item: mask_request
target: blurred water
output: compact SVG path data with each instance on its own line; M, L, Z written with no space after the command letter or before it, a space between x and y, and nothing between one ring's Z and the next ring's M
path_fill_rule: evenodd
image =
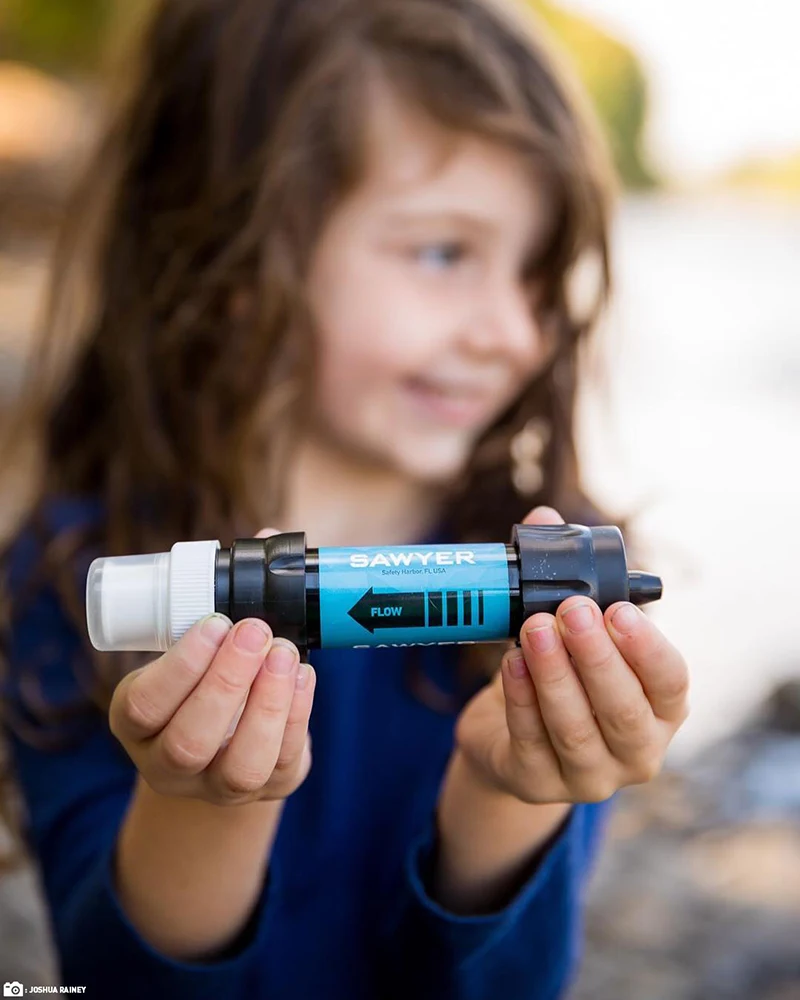
M579 411L587 484L606 502L642 509L636 522L654 553L647 568L664 576L664 599L651 607L654 620L685 654L692 670L692 712L671 748L673 762L736 727L779 677L800 676L800 472L800 203L722 197L713 199L663 196L626 199L615 231L619 294L603 339L608 360L609 386L585 392Z

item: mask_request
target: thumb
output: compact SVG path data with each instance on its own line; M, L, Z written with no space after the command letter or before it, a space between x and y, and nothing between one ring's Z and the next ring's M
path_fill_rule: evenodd
M534 525L553 525L565 523L564 519L554 508L547 506L537 506L527 514L522 523Z
M279 529L274 528L270 527L265 527L258 531L255 537L260 538L265 538L280 533Z

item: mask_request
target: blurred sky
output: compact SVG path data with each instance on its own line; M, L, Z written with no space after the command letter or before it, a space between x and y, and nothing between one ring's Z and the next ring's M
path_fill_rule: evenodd
M765 157L800 153L800 0L668 0L560 0L562 6L587 15L633 47L644 63L650 86L651 104L646 143L654 162L669 176L696 182L751 157Z

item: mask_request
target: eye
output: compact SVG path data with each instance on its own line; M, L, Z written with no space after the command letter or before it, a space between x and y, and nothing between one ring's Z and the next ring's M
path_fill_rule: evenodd
M413 253L415 259L425 264L431 264L435 268L443 266L447 267L457 263L466 255L466 246L462 243L450 241L441 243L424 245L414 248Z

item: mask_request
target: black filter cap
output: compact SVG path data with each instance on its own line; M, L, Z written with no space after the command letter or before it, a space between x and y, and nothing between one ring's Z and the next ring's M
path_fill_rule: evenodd
M629 573L624 542L620 529L614 525L589 527L577 524L543 525L516 524L512 530L511 543L516 549L519 566L519 587L523 618L542 610L554 614L562 601L571 596L582 594L597 602L603 612L616 601L630 601L638 605L661 598L662 586L660 578L651 574L638 572Z
M663 589L661 579L653 574L637 571L632 571L628 573L630 602L638 605L661 599Z
M229 559L218 561L218 568L224 571L217 575L217 609L226 612L234 623L247 617L258 617L267 621L274 633L287 639L297 645L302 657L306 652L307 635L306 622L306 534L302 532L287 532L264 538L236 539L232 545ZM227 569L227 581L219 577L225 575Z

